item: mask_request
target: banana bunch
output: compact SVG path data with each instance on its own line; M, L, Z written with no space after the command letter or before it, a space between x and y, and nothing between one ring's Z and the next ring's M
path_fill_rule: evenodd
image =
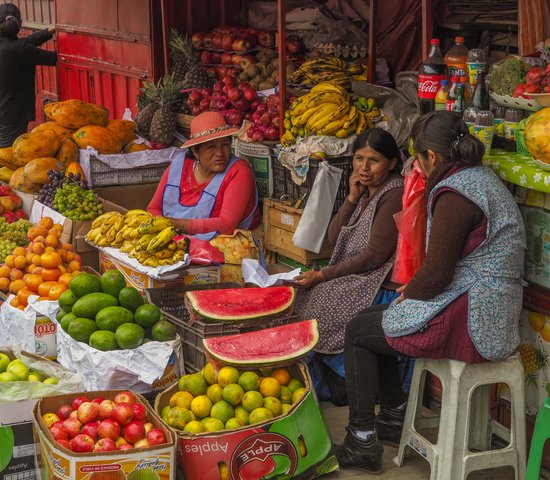
M149 242L145 248L142 246L147 242L144 242L140 245L141 240L129 253L130 258L135 258L145 266L156 267L160 266L171 265L182 260L189 248L189 241L181 241L175 242L172 238L171 231L162 231L150 238ZM169 240L166 242L166 237Z
M352 104L357 108L366 114L373 123L385 120L381 110L377 107L375 98L358 97L358 99Z
M282 146L288 146L294 143L297 136L304 137L311 134L333 136L343 138L353 134L358 134L373 125L366 114L355 106L350 104L350 96L344 88L333 83L323 82L312 88L309 93L296 99L291 105L285 116L284 125L286 130L281 139Z
M318 57L303 63L291 76L291 82L304 85L314 85L324 82L330 82L337 85L349 88L354 75L363 74L363 68L354 65L350 67L346 62L336 57Z

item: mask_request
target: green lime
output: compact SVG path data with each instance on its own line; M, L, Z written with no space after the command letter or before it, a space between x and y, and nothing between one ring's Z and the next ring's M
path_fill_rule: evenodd
M118 327L115 333L115 337L118 344L121 349L133 349L138 347L143 344L144 336L144 331L142 327L133 323L124 323Z
M71 322L76 318L77 318L73 313L69 313L65 315L64 315L62 319L59 321L60 325L64 331L68 333L68 329Z

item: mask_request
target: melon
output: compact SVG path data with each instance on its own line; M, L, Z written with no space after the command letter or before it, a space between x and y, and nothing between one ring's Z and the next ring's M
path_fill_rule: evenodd
M259 288L239 288L212 290L200 290L186 292L186 304L192 320L199 319L209 322L232 322L276 318L290 312L295 298L294 289L288 285L279 287Z
M203 343L206 354L220 364L230 365L242 367L249 366L264 366L292 364L308 354L317 344L319 337L317 320L313 319L242 334L203 339Z
M543 109L532 115L531 115L527 121L524 136L525 144L530 153L535 159L550 165L550 107Z

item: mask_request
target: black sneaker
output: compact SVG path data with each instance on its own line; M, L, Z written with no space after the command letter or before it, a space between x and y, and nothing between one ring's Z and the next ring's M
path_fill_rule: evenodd
M356 436L351 428L348 428L348 432L342 445L334 445L334 449L340 468L353 467L362 469L372 474L380 474L383 472L382 465L382 460L383 448L377 438L376 434L372 434L369 438L363 440Z
M379 441L384 445L391 446L396 448L399 447L404 421L406 410L406 404L398 408L388 407L381 406L381 409L375 420L375 427Z

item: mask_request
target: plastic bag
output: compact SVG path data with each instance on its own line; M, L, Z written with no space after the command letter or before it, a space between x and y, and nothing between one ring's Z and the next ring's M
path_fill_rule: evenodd
M190 265L199 265L203 266L212 265L220 265L224 263L224 254L217 248L210 244L209 240L204 240L191 236L179 236L174 238L175 242L185 237L189 238L190 242L189 255L191 259Z
M338 190L342 174L342 170L336 167L330 165L326 162L320 162L318 171L306 205L292 240L294 245L312 252L319 253L331 218L333 207Z
M248 258L259 260L260 258L260 251L253 237L252 232L248 230L236 229L232 235L219 235L210 241L210 244L221 251L224 256L224 262L230 264L241 265L243 259Z
M399 232L396 259L392 275L392 281L401 284L407 284L418 270L425 257L427 210L424 194L426 183L425 176L414 161L412 170L405 176L405 188L403 198L403 210L393 216Z

